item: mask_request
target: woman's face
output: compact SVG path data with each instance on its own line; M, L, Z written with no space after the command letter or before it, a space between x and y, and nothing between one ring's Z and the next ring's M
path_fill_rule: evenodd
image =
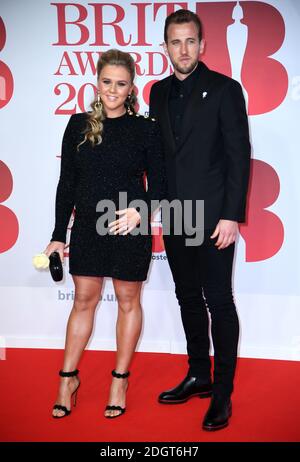
M124 66L118 65L105 65L99 76L98 83L98 87L104 108L108 117L118 117L124 113L124 104L126 99L133 89L133 83L132 85L130 74Z

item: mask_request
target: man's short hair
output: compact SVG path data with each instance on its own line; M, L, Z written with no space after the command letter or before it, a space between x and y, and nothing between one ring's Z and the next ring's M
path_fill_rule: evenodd
M166 44L168 40L167 31L168 33L168 27L172 24L181 24L185 23L194 22L198 30L199 43L202 39L202 25L198 15L189 10L183 9L181 9L176 11L168 16L167 17L165 21L164 32L164 40Z

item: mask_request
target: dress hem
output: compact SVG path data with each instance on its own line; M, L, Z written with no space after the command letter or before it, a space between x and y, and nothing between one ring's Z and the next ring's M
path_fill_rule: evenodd
M82 276L101 277L109 277L109 278L121 280L131 282L142 282L148 279L147 278L147 277L141 279L133 278L126 278L119 276L121 275L107 274L89 273L77 272L73 272L69 271L69 274L76 276Z

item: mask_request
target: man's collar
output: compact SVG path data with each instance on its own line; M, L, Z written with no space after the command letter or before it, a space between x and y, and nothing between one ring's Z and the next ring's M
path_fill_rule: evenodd
M198 62L193 71L183 80L178 79L178 76L177 78L174 72L173 77L173 82L175 85L180 87L181 86L189 85L190 82L194 81L194 80L198 75L201 68L201 62Z

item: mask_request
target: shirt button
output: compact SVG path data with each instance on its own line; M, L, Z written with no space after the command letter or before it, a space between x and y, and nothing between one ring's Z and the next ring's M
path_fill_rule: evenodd
M181 99L182 98L185 96L182 94L179 95Z
M174 138L178 141L179 140L179 136L177 136Z

